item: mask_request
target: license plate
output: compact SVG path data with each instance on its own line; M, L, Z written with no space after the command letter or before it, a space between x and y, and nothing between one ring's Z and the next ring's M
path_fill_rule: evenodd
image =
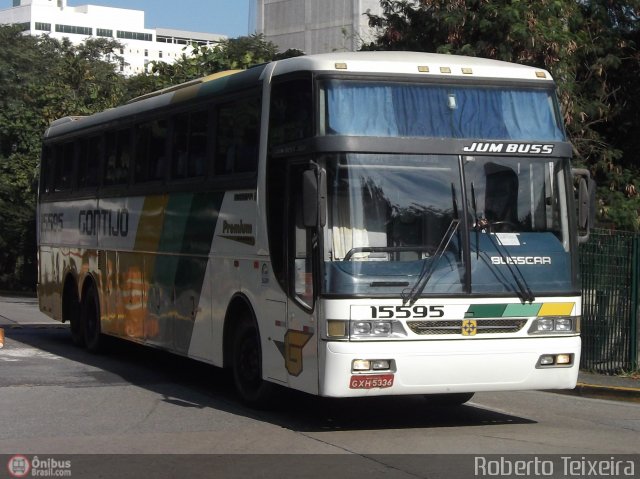
M379 375L352 375L350 382L350 389L362 389L385 388L392 387L394 380L394 374L381 374Z

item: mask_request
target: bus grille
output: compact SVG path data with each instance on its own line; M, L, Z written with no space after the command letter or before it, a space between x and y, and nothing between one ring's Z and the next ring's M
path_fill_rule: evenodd
M442 320L440 321L407 321L407 325L415 334L424 335L461 334L463 320ZM520 331L527 324L527 319L515 318L508 318L504 319L477 319L477 334L491 334L514 333Z

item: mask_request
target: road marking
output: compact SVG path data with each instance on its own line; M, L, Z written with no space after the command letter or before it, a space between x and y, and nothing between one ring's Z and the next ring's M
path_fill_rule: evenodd
M3 349L0 355L0 361L7 362L18 362L23 360L37 358L35 359L57 360L61 359L60 357L40 350L35 348L11 348L7 349Z

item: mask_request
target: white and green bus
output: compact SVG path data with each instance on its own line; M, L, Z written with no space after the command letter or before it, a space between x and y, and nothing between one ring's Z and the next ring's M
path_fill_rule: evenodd
M97 351L108 334L230 369L241 397L250 403L264 401L277 384L320 396L431 395L461 403L478 391L571 388L576 384L580 355L580 289L577 263L578 223L587 223L589 185L585 179L575 182L569 159L573 150L565 135L551 75L540 69L484 59L409 52L361 52L306 56L274 62L240 72L226 72L140 98L120 107L90 116L57 119L44 134L39 200L39 299L42 312L69 323L73 342Z

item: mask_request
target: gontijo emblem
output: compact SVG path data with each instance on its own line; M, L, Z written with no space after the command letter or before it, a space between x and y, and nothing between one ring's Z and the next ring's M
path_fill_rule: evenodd
M299 376L303 370L303 357L302 350L314 334L307 331L300 331L289 329L284 336L284 342L278 341L274 341L275 344L285 360L285 365L288 373L294 376Z
M461 332L463 336L475 336L477 333L477 321L475 320L474 320L467 319L463 320L462 325Z

